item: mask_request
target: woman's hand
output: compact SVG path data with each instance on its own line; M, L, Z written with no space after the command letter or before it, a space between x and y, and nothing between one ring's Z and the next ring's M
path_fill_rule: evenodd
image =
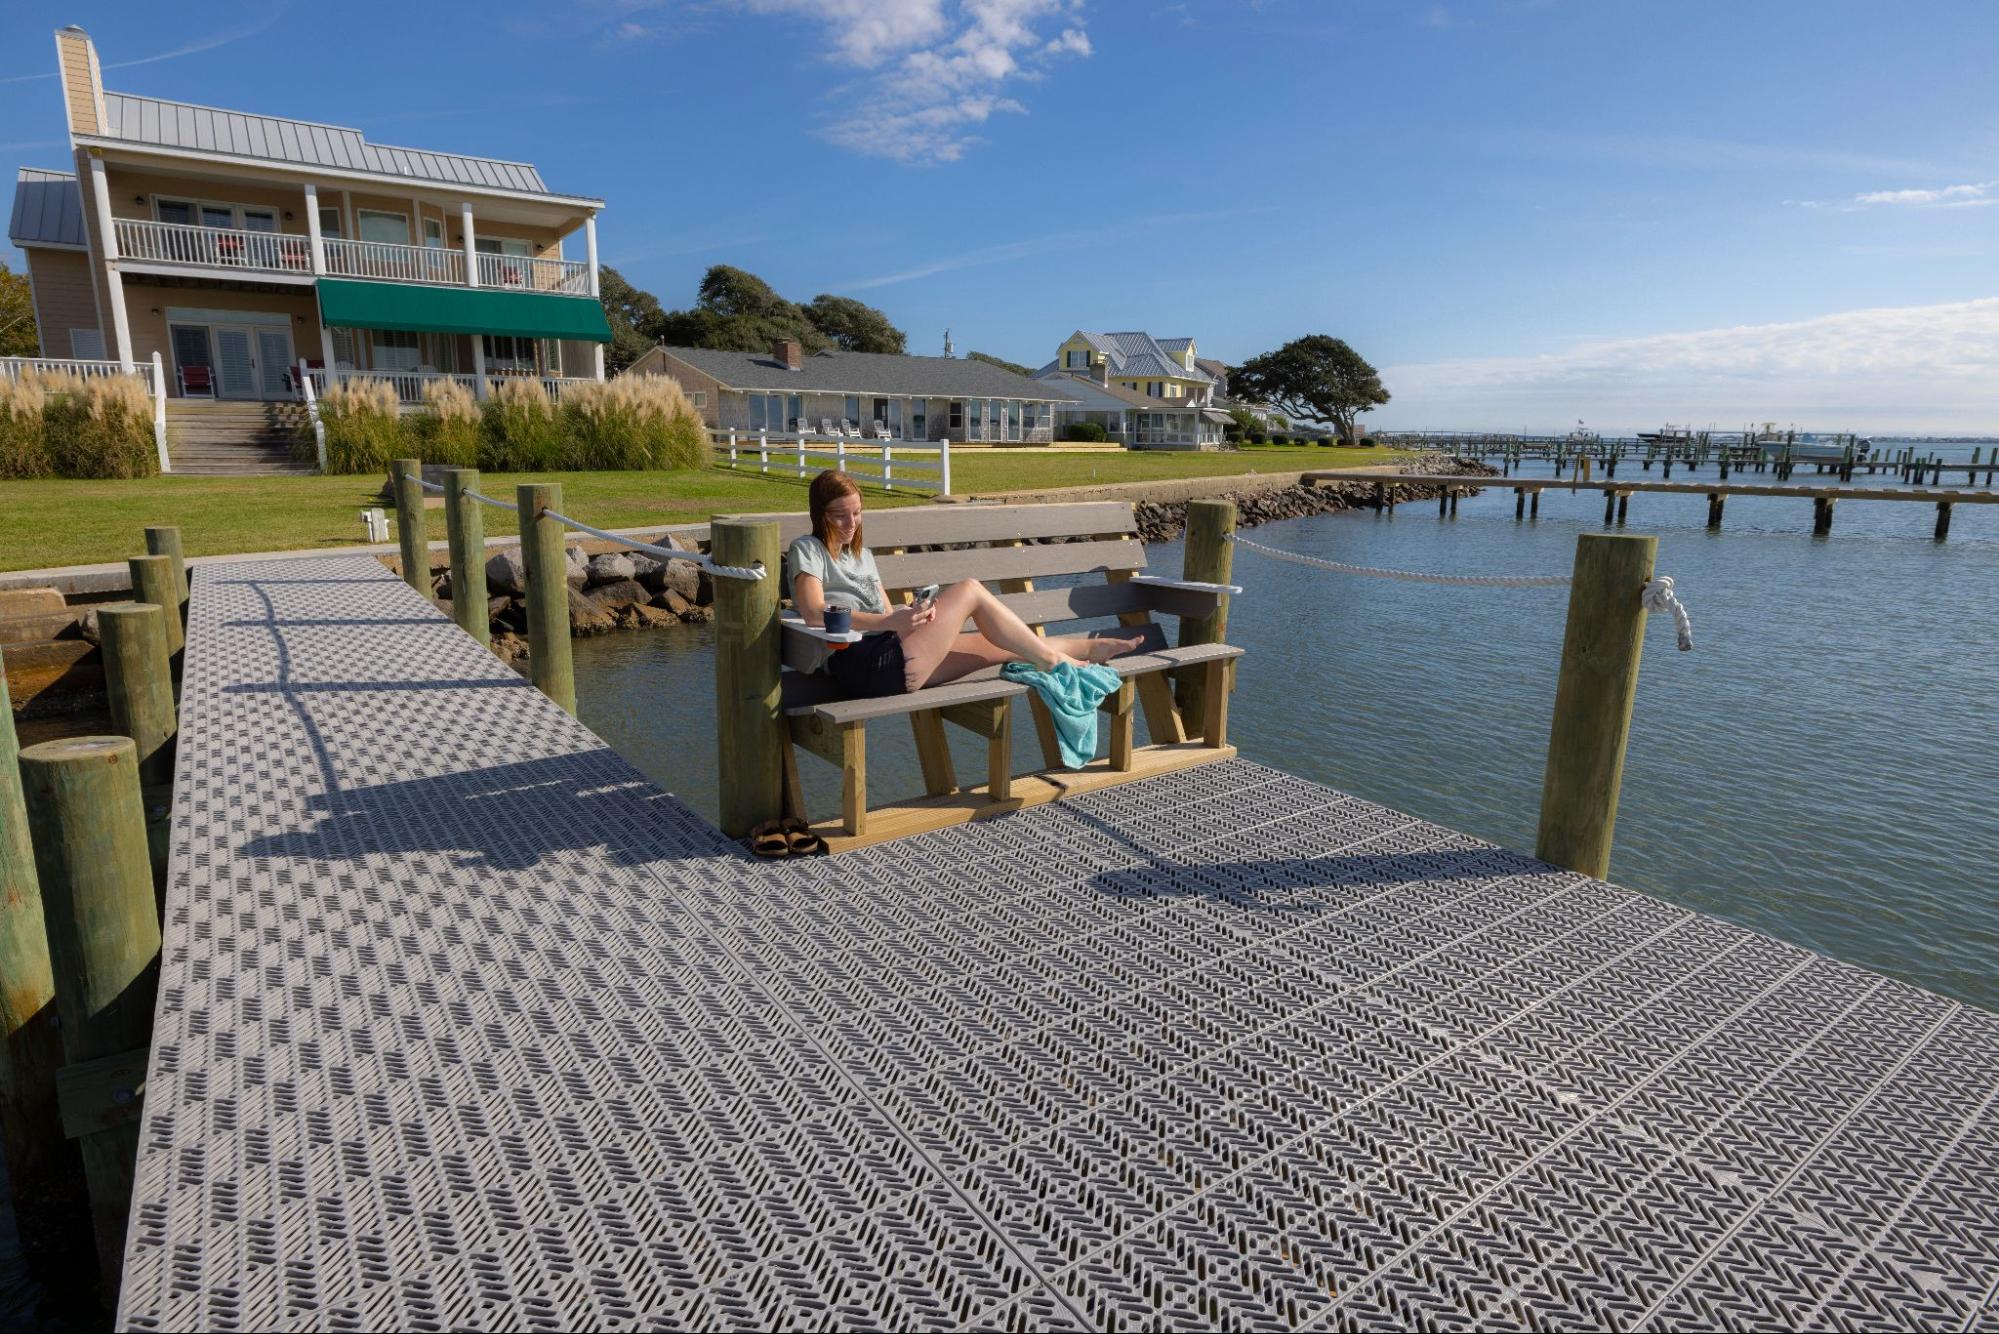
M884 628L893 630L899 634L905 634L935 619L937 611L933 603L919 607L912 605L903 606L888 614L883 623Z

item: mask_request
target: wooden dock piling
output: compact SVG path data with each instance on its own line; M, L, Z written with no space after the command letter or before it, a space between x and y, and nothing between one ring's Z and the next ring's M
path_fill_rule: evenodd
M53 979L42 900L21 779L18 742L4 671L0 671L0 978L0 1143L15 1198L35 1198L56 1192L64 1175L74 1170L68 1161L55 1092L56 1074L62 1064L61 1036L56 1020Z
M46 742L21 752L21 769L43 899L66 1066L56 1080L65 1131L80 1140L104 1285L115 1292L121 1265L140 1129L140 1088L144 1080L158 977L161 937L152 881L135 745L129 738L99 736Z
M558 484L520 484L517 493L522 556L527 576L526 614L529 645L529 676L534 685L571 715L576 711L564 529L561 522L547 516L546 510L562 508L562 487Z
M1658 539L1648 536L1585 534L1579 536L1549 745L1536 847L1537 857L1601 879L1607 875L1623 765L1646 621L1641 592L1652 573Z
M483 647L490 647L490 621L487 608L482 504L465 493L478 491L478 469L449 469L444 478L445 512L449 553L451 600L454 622Z
M1230 585L1237 515L1233 503L1225 500L1191 500L1187 505L1182 578L1189 581ZM1180 673L1175 692L1185 731L1191 736L1202 730L1208 715L1208 683L1212 677L1204 667ZM1181 618L1179 645L1226 643L1230 599L1223 595L1212 615ZM1224 677L1231 686L1234 678L1224 663Z
M1814 496L1813 507L1813 530L1815 534L1829 534L1832 526L1835 498L1828 495Z
M1708 529L1718 529L1722 528L1726 493L1718 492L1709 492L1707 499L1708 503L1707 524Z
M1952 503L1948 501L1939 501L1936 506L1936 519L1934 531L1934 540L1940 542L1946 540L1950 525L1952 509Z
M127 603L103 606L98 612L107 694L113 730L134 742L141 786L172 783L177 722L165 623L173 619L166 609L151 603Z
M1527 493L1525 489L1516 489L1516 521L1524 520Z
M177 582L169 556L153 555L129 558L128 563L134 601L164 607L179 607ZM181 678L185 631L182 617L175 615L164 618L164 628L172 678L177 684Z
M395 459L391 465L403 579L427 599L433 596L429 573L427 527L422 488L419 483L422 465L416 458Z
M168 557L179 598L173 609L184 626L186 621L190 588L187 577L180 528L172 526L150 526L144 529L147 553L151 555Z
M711 556L717 563L738 566L761 565L769 574L764 580L717 579L715 583L719 814L721 829L732 837L743 837L758 824L782 814L783 755L786 742L785 722L779 710L781 661L778 573L781 559L778 524L770 521L716 519L711 525Z

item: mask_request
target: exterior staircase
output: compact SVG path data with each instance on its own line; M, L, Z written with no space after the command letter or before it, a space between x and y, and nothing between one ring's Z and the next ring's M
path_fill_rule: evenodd
M170 398L167 403L167 443L174 475L268 475L312 473L313 466L294 455L292 447L307 419L303 403L214 400L199 398Z

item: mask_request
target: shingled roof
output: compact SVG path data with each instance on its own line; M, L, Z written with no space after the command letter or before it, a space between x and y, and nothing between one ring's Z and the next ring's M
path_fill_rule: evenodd
M732 389L910 397L963 398L998 398L1061 402L1075 401L1064 389L1014 374L981 360L836 351L823 352L803 358L802 369L793 371L770 353L663 346L661 353L685 363Z

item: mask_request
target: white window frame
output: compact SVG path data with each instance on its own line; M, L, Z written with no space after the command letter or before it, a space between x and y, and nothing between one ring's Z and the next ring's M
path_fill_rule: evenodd
M357 234L356 239L368 244L411 244L410 217L405 211L357 207L355 211L355 219ZM402 226L404 239L400 242L390 242L370 241L359 235L364 229L364 222L369 216L397 218Z
M337 206L321 205L318 209L322 237L326 239L344 239L344 222L341 209Z

